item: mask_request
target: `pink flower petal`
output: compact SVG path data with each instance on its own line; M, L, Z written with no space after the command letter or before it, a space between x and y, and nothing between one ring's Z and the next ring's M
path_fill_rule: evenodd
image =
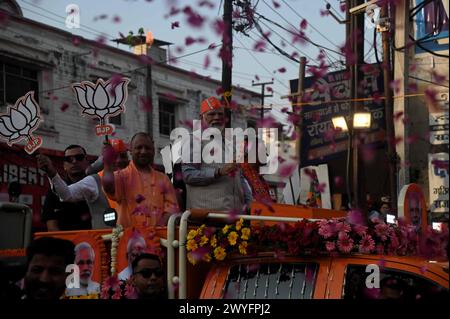
M304 30L305 29L307 28L308 24L307 20L306 19L302 19L301 23L300 24L300 28Z
M206 55L203 63L203 67L204 69L208 69L208 68L210 64L210 59L209 55Z
M135 202L139 204L145 200L145 197L143 195L139 194L137 196L136 194Z
M152 102L151 98L149 98L145 96L140 96L139 99L141 107L144 112L151 112L152 108Z
M285 163L280 165L279 170L279 175L283 177L289 177L293 174L296 169L297 165L297 163L293 162L295 163Z
M120 23L121 21L121 20L120 16L116 15L113 17L113 23Z

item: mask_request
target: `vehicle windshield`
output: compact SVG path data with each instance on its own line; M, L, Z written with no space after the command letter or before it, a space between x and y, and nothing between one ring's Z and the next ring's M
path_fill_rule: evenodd
M450 292L446 288L422 276L404 271L387 268L380 270L379 284L375 285L367 285L367 279L369 274L366 270L366 265L348 265L346 273L343 294L343 299L391 299L410 300L436 298L448 298Z
M319 264L311 263L259 263L257 264L241 264L230 267L226 283L223 294L223 298L228 299L311 299L313 295Z

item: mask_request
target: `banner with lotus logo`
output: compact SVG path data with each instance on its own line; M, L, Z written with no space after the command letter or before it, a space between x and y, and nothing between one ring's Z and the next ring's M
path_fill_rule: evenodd
M99 119L100 124L96 126L96 134L99 136L104 136L111 135L114 130L114 126L107 123L107 118L116 116L121 113L125 112L125 105L128 95L128 84L131 80L127 78L112 78L105 82L103 79L98 79L95 84L89 81L83 81L79 83L72 84L72 88L75 93L78 102L82 109L81 116L87 116Z
M9 107L6 113L0 115L0 139L3 139L10 146L25 139L27 142L24 148L27 153L31 155L35 151L42 145L42 138L38 136L33 136L33 132L37 129L43 120L40 113L40 108L34 97L34 92L30 91L25 95L19 98L14 105Z

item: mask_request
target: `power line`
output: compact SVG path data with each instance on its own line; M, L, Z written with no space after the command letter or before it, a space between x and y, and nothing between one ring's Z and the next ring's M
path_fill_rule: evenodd
M298 64L293 62L292 60L287 58L285 55L277 54L278 55L284 59L284 60L293 65L297 67L298 67ZM261 35L256 33L255 31L251 30L251 32L252 32L261 39L265 40L264 39ZM257 39L256 41L249 33L248 37L256 43L258 43ZM259 51L249 50L253 52L260 53L265 53ZM247 48L243 48L243 49L248 50ZM270 50L274 50L273 48ZM276 54L275 51L274 53Z
M272 29L263 22L262 23L263 25L273 33L277 35L284 41L290 45L288 46L290 46L303 55L307 57L312 61L314 60L313 58L304 52L297 48L288 40L279 34L279 33Z
M301 38L307 42L319 48L324 49L339 55L343 55L343 53L337 51L316 43L310 39L305 35L304 36L297 32L288 29L276 22L270 19L269 19L262 15L258 13L256 13L259 17L267 21L292 34ZM290 25L296 29L291 23Z
M447 85L440 84L436 82L432 81L417 77L410 75L409 74L409 78L410 78L420 81L432 84L443 87L449 88L449 86Z
M253 54L251 51L246 51L247 52L251 55L254 60L267 72L272 75L273 73L265 67L265 65L260 62ZM289 90L291 89L285 84L281 81L274 77L274 79L280 83L283 86ZM246 48L246 47L239 38L240 37L236 37L236 39L242 46Z
M185 63L188 62L193 65L199 66L203 66L203 64L194 61L188 60L184 59L186 58L181 58L185 61L181 61L181 63ZM240 74L249 76L253 77L254 75L255 74L245 73L246 72L233 71L233 74ZM220 70L222 68L220 67L219 67L216 66L211 68L216 68ZM266 76L260 76L264 78L270 78L272 77Z
M334 8L327 0L323 0L325 3L326 4L330 6L330 7L340 19L344 20L344 18L339 11Z
M345 20L344 18L339 11L334 8L327 0L323 0L325 3L326 4L330 5L330 7L340 19ZM372 49L372 44L366 37L366 33L363 34L365 34L364 37L364 41L371 46Z
M325 49L338 54L338 55L342 55L342 53L336 51L325 47L312 41L312 40L305 36L302 36L303 39L313 45L319 48ZM295 30L297 30L297 27L295 26L278 12L266 3L265 3L270 9L280 17ZM281 28L286 31L297 36L299 36L300 35L296 32L292 32L294 31L287 29L281 25L259 14L257 14L263 17L265 19ZM326 51L322 51L327 57L331 62L331 60ZM331 42L335 47L339 47L337 45ZM315 28L311 25L311 27ZM337 60L336 58L333 59Z
M336 44L331 41L316 28L308 21L308 23L311 27L314 30L325 39L332 45L338 48L340 47L336 45ZM284 0L281 1L286 4L299 18L304 19L297 11L293 8ZM262 1L267 5L267 6L273 10L273 8L267 4L265 0Z
M64 21L61 21L51 17L45 15L41 13L25 7L21 7L23 9L30 12L42 17L58 23L65 26L65 18L45 9L35 6L36 7L41 9L63 19ZM112 37L106 33L101 32L91 28L86 27L82 26L84 27L80 28L83 32L99 37L99 36L103 37L108 36L110 40L114 38ZM90 31L93 30L95 31Z
M279 53L274 51L273 49L261 51L256 50L252 49L245 48L243 47L235 46L232 48L237 49L248 50L256 53L267 54L272 54L283 58L288 62L293 65L298 65L292 61L293 60L288 59L283 55ZM248 35L250 39L251 39L255 42L258 42L254 39L249 35Z
M298 49L289 41L283 37L278 33L274 30L272 29L263 22L261 23L268 28L271 31L277 35L283 40L289 44L292 47L297 50L305 56L309 58L311 60L309 61L313 61L316 60L310 57L310 56ZM327 59L331 66L334 63L326 53L325 55ZM325 51L320 51L323 52Z

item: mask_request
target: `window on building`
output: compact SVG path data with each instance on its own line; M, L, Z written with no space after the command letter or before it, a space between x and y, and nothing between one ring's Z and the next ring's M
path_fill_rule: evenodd
M241 264L232 266L229 271L226 284L223 295L223 299L312 299L318 270L318 264L312 263L263 263L261 264Z
M380 270L380 277L379 288L368 288L366 285L366 279L372 272L366 272L366 265L347 265L343 299L393 299L410 300L425 299L445 297L448 298L449 290L426 278L409 272L386 268Z
M416 24L416 40L419 40L420 45L430 50L448 50L448 43L449 29L448 14L442 1L449 1L447 0L428 1L422 0L416 0L416 9L412 11L413 19ZM420 52L425 51L418 46L416 51ZM447 39L446 43L440 43L440 39Z
M17 64L8 63L0 61L0 107L10 104L10 105L14 105L18 98L30 91L35 91L34 97L37 102L39 102L38 95L39 88L38 81L38 71L21 66Z
M175 111L176 105L172 103L163 100L159 100L159 130L160 134L170 136L171 131L176 128L175 127Z

